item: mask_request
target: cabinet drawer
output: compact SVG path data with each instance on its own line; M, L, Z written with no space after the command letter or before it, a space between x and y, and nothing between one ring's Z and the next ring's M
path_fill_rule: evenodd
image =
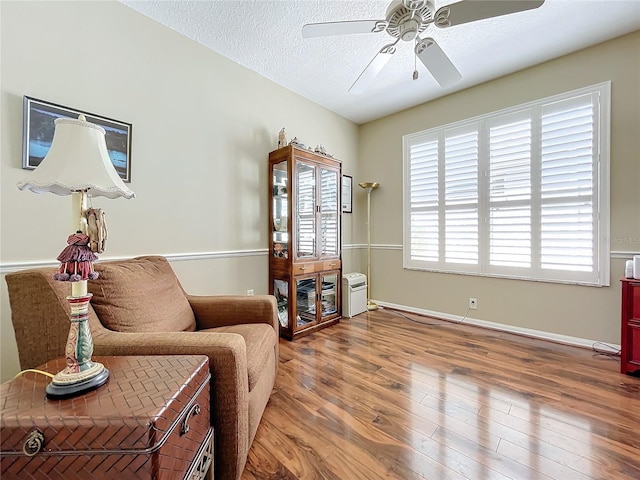
M292 268L293 270L293 275L299 275L311 273L315 272L315 265L317 265L313 262L309 262L307 263L303 263L293 264Z
M341 260L337 259L332 259L334 260L327 260L323 262L323 266L322 269L325 270L335 270L340 268L341 266Z
M293 264L293 275L300 275L329 270L336 270L341 268L341 260L337 259L329 260L315 262L297 263Z

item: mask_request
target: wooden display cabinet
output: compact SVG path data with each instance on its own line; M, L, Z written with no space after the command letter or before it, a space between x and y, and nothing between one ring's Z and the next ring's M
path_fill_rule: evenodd
M640 280L628 279L622 279L622 289L621 344L621 373L630 374L640 376Z
M281 336L291 340L338 322L341 314L341 162L331 157L293 146L287 146L269 153L269 232L270 244L269 267L269 293L277 297Z

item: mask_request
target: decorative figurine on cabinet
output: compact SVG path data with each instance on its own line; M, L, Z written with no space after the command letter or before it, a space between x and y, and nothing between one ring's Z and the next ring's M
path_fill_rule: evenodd
M294 146L300 148L304 148L304 144L303 143L299 141L297 137L294 137L289 143L289 145Z
M287 142L285 128L283 127L280 131L278 135L278 148L280 148L286 146L287 146Z

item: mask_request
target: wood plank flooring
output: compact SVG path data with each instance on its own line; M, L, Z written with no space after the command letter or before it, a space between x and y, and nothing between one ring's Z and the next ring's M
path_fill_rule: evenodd
M592 351L408 314L414 322L389 309L359 315L291 343L281 339L280 364L276 385L251 448L242 480L287 479L375 480L380 479L421 480L470 479L640 480L640 379L619 374L619 359L598 355Z

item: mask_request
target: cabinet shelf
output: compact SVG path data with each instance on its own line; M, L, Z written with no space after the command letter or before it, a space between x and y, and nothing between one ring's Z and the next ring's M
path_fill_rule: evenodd
M291 340L339 321L341 308L341 161L292 146L287 146L269 153L269 191L271 195L269 206L271 254L269 261L269 275L270 291L279 301L280 334ZM287 302L280 306L286 296Z

